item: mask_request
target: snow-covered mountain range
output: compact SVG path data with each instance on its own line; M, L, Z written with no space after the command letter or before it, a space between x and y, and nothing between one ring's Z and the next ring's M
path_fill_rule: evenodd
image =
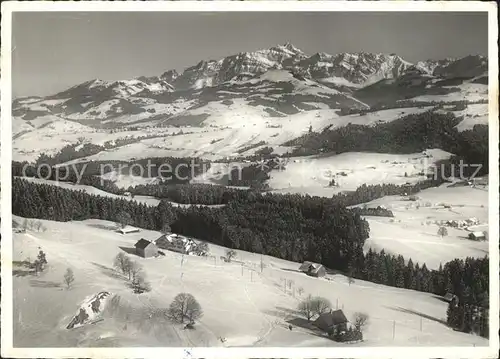
M124 114L135 114L147 111L152 102L138 99L153 99L158 103L170 104L180 99L189 101L213 92L219 87L223 87L226 92L233 86L241 86L241 81L254 79L271 70L280 70L289 72L306 87L322 88L327 87L339 90L347 95L359 89L387 79L397 79L409 73L428 81L432 78L474 78L487 73L487 58L480 56L469 56L459 59L429 60L413 64L394 54L352 53L344 53L333 55L322 53L308 55L290 43L257 51L240 53L217 60L203 60L193 66L187 67L181 74L174 70L170 70L157 77L141 77L130 80L113 81L91 80L45 98L25 98L14 101L14 115L30 119L44 111L65 116L79 115L75 117L105 119ZM358 106L357 101L341 102L339 106ZM175 114L175 106L169 106L168 112ZM286 83L286 80L274 82ZM291 93L283 89L283 93Z
M401 100L410 103L407 107L422 108L433 104L465 101L477 103L487 101L487 58L480 56L469 56L457 59L430 60L411 63L395 54L347 53L332 55L324 53L308 54L289 43L267 49L240 53L217 60L203 60L181 72L169 70L158 76L136 78L131 80L107 81L96 79L79 84L59 93L44 97L30 97L18 98L13 101L13 125L14 139L24 143L17 147L22 150L30 136L40 136L41 131L58 130L85 133L82 128L108 130L154 127L238 128L238 132L251 121L257 133L263 131L257 124L270 128L283 128L283 120L294 120L286 139L301 135L304 128L320 120L320 128L338 123L360 122L361 118L336 120L342 110L363 110L375 106L383 108L401 108ZM247 125L245 135L249 133Z

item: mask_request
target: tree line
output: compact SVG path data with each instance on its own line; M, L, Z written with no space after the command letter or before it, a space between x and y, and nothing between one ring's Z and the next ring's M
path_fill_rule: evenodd
M86 157L91 156L103 151L124 146L141 141L142 140L168 136L168 134L163 134L161 135L155 134L153 135L133 136L115 139L106 141L103 145L99 145L90 143L84 143L84 137L80 138L78 143L73 144L69 144L60 149L57 153L51 155L44 153L40 154L37 162L44 163L51 165L59 164Z
M394 217L394 215L392 211L382 207L379 206L375 208L364 207L360 208L358 207L352 208L352 212L353 211L363 216L373 216L390 217Z
M433 101L418 101L407 99L401 100L391 103L378 103L371 105L369 109L361 108L352 108L344 107L340 109L339 113L341 116L357 114L364 115L368 113L377 112L383 110L402 108L409 108L416 107L421 108L433 106L431 112L439 109L443 109L445 105L448 106L455 106L453 111L458 111L465 108L470 104L487 104L489 100L478 100L474 101L462 100L445 102Z
M489 338L489 262L487 257L484 259L479 259L467 258L466 260L456 259L447 263L449 276L446 283L446 291L455 295L457 297L450 301L447 312L447 322L449 326L457 330L469 333L473 333Z
M163 157L148 158L129 161L97 161L77 163L70 166L56 166L52 158L43 154L33 163L12 161L12 175L19 177L25 176L92 186L113 194L122 195L128 190L119 187L112 181L100 177L112 171L118 171L117 175L126 175L141 176L147 178L159 178L162 186L173 184L189 183L192 178L201 174L210 168L210 162L197 158L185 158ZM134 192L138 194L145 192L142 187L138 185L138 189Z

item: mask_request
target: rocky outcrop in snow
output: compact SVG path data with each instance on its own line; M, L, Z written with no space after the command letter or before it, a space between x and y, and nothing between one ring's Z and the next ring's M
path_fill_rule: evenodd
M86 299L81 305L78 311L69 324L68 323L67 329L71 329L81 327L81 326L95 322L97 320L101 319L101 315L105 307L107 299L108 299L111 293L104 291L90 297Z

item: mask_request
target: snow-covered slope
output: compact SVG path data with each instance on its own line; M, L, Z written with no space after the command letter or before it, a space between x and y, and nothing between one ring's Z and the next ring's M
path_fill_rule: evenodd
M42 221L47 231L23 234L15 233L13 243L13 259L19 261L35 257L41 246L50 262L50 269L37 281L29 277L17 276L13 278L13 329L14 345L21 347L36 347L159 346L168 347L227 346L294 347L317 346L345 346L295 324L297 302L308 295L325 297L351 320L356 312L368 313L370 319L364 332L364 341L355 345L368 347L381 346L460 346L467 347L488 345L487 339L451 330L445 324L447 304L431 294L389 287L358 280L350 284L343 274L329 274L324 278L313 278L297 271L299 264L237 250L237 262L225 263L219 260L226 248L209 244L210 257L186 256L169 251L157 258L132 257L143 267L152 288L151 292L138 295L133 293L124 280L112 267L114 257L124 249L132 248L139 238L156 240L162 233L145 230L124 236L115 232L116 224L97 219L73 222ZM202 306L204 315L196 324L196 330L182 330L183 326L174 324L165 320L164 311L179 292L190 292ZM65 329L82 300L104 291L112 293L101 316L102 321L76 330ZM73 268L75 280L72 290L61 290L58 286L67 267ZM294 284L289 288L283 288L283 279ZM287 327L290 320L294 323L292 332ZM21 224L24 218L14 217ZM261 259L265 268L260 270ZM222 344L220 337L227 339Z

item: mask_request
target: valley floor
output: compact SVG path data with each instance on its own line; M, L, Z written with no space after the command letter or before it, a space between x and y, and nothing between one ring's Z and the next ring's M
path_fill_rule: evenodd
M47 254L48 269L38 276L27 275L20 269L14 273L14 343L15 347L131 346L344 346L301 327L302 321L295 311L299 299L309 294L324 296L330 300L334 308L343 309L349 320L357 312L366 312L370 318L361 346L485 346L489 341L480 337L453 331L444 324L447 304L431 294L388 287L358 280L349 285L345 276L338 274L329 274L326 278L316 279L297 272L298 264L263 255L264 270L260 271L261 255L239 251L233 263L223 263L218 257L224 254L225 248L209 245L212 257L183 256L167 251L163 257L144 259L131 254L144 268L153 289L150 293L133 294L123 278L112 269L113 258L121 251L131 249L139 238L156 239L160 233L145 230L123 236L115 232L115 223L97 220L65 223L42 221L47 230L43 232L14 233L14 262L36 257L39 247ZM65 329L81 302L87 297L101 291L108 291L121 298L119 315L105 316L104 321L71 330ZM195 330L189 331L165 321L158 312L167 308L178 292L192 293L204 309L204 315ZM76 279L72 289L65 289L61 281L66 268L72 268ZM293 331L287 330L288 322L294 323ZM15 222L23 222L22 218L14 217ZM285 279L292 284L285 289ZM299 288L305 291L299 296ZM220 337L227 339L221 344Z

